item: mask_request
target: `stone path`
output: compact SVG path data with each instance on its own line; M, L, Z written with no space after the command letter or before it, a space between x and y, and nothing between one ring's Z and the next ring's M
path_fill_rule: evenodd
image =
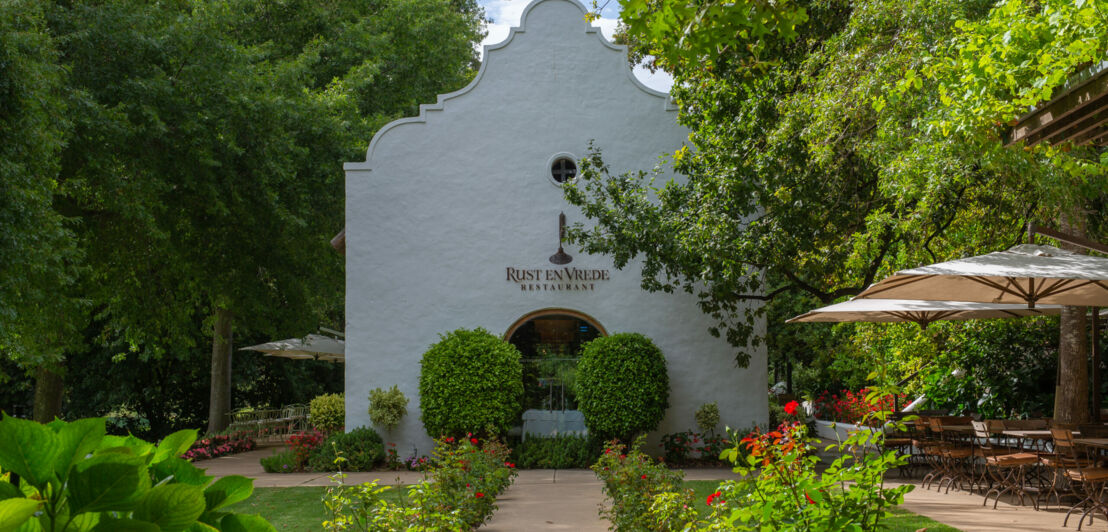
M490 532L539 531L563 531L602 532L608 530L608 524L599 517L598 511L603 499L600 481L588 470L522 470L513 485L496 499L499 508L489 523L480 529ZM1053 507L1041 512L1002 501L996 510L982 506L983 498L979 495L952 491L948 494L917 488L907 495L903 508L966 532L1039 532L1077 530L1076 516L1071 518L1068 528L1061 527L1066 510ZM266 474L258 460L279 450L268 448L197 463L215 477L237 474L255 478L255 487L325 486L332 482L325 473ZM416 483L424 478L419 472L377 472L348 474L347 483L361 483L377 479L381 485L404 485ZM686 471L686 480L720 480L735 477L728 469L693 469ZM1108 526L1102 518L1090 525L1086 522L1082 529L1097 532L1108 531ZM896 484L900 480L892 479L889 484Z

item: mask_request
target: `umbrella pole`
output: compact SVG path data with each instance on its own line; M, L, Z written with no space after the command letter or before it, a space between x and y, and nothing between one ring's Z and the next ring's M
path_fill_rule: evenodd
M1092 335L1090 346L1093 368L1092 396L1093 406L1092 418L1097 422L1101 421L1100 411L1101 405L1101 371L1102 367L1100 359L1099 346L1099 308L1092 307L1091 325Z

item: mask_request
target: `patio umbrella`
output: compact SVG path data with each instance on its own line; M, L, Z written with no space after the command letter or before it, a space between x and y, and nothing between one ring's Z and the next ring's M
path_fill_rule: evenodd
M923 329L934 321L954 320L991 319L1034 316L1059 315L1062 307L1055 305L1045 305L1030 309L1024 304L977 303L958 301L935 301L884 299L856 299L819 308L789 319L785 323L810 322L837 323L842 322L915 322ZM920 373L917 371L897 384L903 385ZM899 398L894 395L894 410L899 410Z
M888 299L854 299L848 301L816 309L790 319L785 323L806 322L913 322L925 327L934 321L953 320L987 319L1051 315L1059 315L1062 307L1055 305L1045 305L1030 309L1025 304L1007 304L979 303L956 301L931 301Z
M302 338L296 338L270 342L242 348L239 350L252 350L262 352L269 356L275 356L293 359L306 359L336 362L344 362L345 345L343 341L326 336L314 334L310 334Z
M991 303L1022 303L1032 308L1039 303L1047 304L1081 306L1108 306L1108 259L1075 253L1046 245L1021 244L1007 250L900 271L868 288L858 298L934 300L950 300Z

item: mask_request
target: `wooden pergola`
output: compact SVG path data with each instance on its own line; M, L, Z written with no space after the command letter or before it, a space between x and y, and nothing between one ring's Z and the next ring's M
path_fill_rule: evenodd
M1057 97L1037 107L1018 119L1005 140L1006 147L1022 141L1028 145L1034 145L1044 142L1055 145L1071 142L1077 146L1087 145L1108 146L1108 61L1103 61L1078 72L1056 91Z

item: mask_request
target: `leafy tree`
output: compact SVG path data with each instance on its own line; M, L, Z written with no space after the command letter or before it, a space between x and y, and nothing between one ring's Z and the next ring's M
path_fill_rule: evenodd
M480 39L480 12L468 1L455 4L430 0L286 4L275 2L210 2L199 0L185 3L71 2L51 5L46 18L58 44L61 66L68 70L65 102L74 125L60 156L60 175L52 209L71 221L83 269L66 301L91 303L93 317L73 320L93 350L114 349L114 363L147 362L165 357L182 362L192 360L206 329L212 345L210 429L219 429L229 405L231 335L265 339L300 334L324 322L341 323L342 263L326 243L342 224L343 200L340 163L357 156L376 127L469 80L475 60L474 40Z
M681 107L680 122L691 129L690 146L674 153L675 170L683 177L655 187L650 173L610 176L598 150L587 159L579 183L565 192L596 224L590 229L579 225L570 235L589 251L612 254L620 267L636 256L643 260L643 287L653 290L683 290L698 295L702 309L719 321L712 333L723 334L741 350L754 341L753 318L765 311L771 316L770 331L781 327L801 293L813 303L826 303L854 294L895 269L1008 247L1021 241L1025 221L1057 218L1066 205L1054 199L1067 193L1103 203L1104 180L1087 165L1050 159L1044 152L1002 149L995 125L986 133L957 137L936 124L949 119L944 106L952 91L923 80L929 64L951 64L941 56L971 22L995 16L987 2L821 1L788 4L789 9L803 9L807 19L791 40L786 33L764 33L754 46L700 46L700 60L669 63L665 59L693 45L673 37L674 27L661 11L632 12L626 40L637 48L633 58L653 53L675 76L673 95ZM771 358L818 340L775 330ZM757 50L757 63L773 66L751 70L751 53ZM1059 168L1081 168L1060 180ZM744 365L750 358L740 350L736 359ZM1083 39L1089 31L1065 37Z
M36 377L42 385L57 382L60 370L57 365L62 352L79 338L72 316L81 314L81 303L64 297L75 274L74 264L79 256L63 216L53 209L53 200L58 188L59 155L70 127L64 95L65 73L60 63L55 41L47 29L44 7L42 2L17 0L0 4L0 176L0 354L20 362L24 367L37 368ZM60 406L48 393L39 395L41 415L48 421ZM0 385L13 386L8 381L16 377L5 372L0 377Z

